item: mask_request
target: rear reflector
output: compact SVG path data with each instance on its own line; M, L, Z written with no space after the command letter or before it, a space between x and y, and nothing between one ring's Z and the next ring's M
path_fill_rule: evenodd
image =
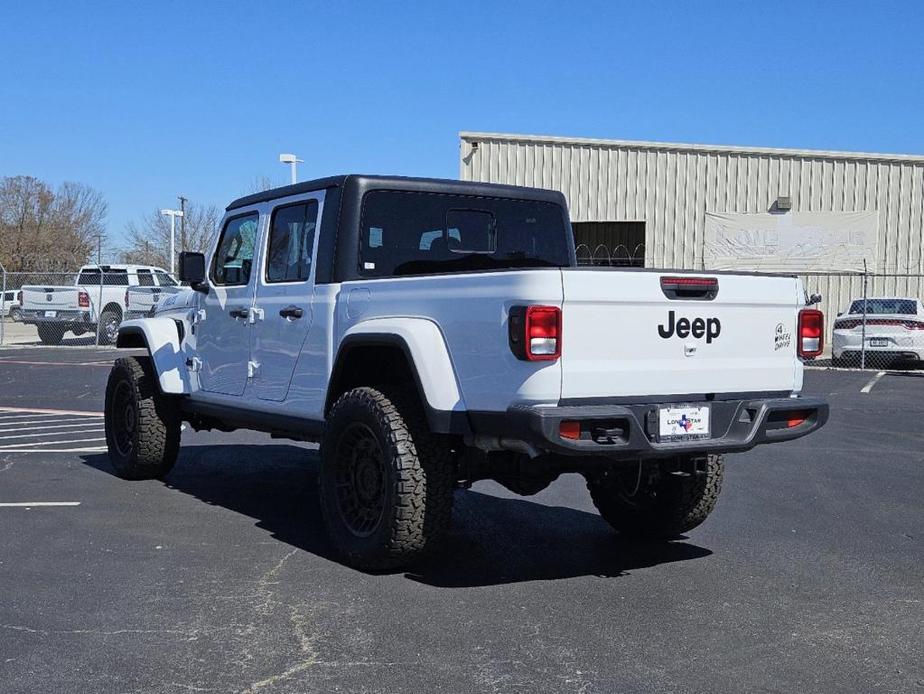
M577 421L562 421L559 428L560 437L566 439L575 440L579 440L581 434L580 423Z
M552 306L515 306L510 309L508 320L508 339L511 350L517 358L530 361L547 361L557 360L561 354L562 337L560 308Z
M816 309L804 309L799 312L797 333L798 335L797 352L800 357L807 358L817 357L822 353L824 345L824 317L822 312Z
M806 420L808 418L797 413L793 413L787 421L787 428L793 428L803 424Z

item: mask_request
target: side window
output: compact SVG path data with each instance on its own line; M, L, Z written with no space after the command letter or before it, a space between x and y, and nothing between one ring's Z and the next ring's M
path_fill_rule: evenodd
M150 287L154 286L154 280L153 276L151 272L147 270L139 269L137 273L138 285L144 287Z
M212 279L216 285L239 286L248 284L251 273L259 217L257 212L228 220L220 238L213 262Z
M103 273L103 284L106 286L128 286L129 283L127 270L113 270L111 269Z
M85 270L81 271L78 280L79 285L100 285L100 271L96 269L94 270Z
M177 286L177 283L168 273L160 271L155 271L155 273L159 286Z
M318 201L312 200L300 204L277 208L273 213L269 236L266 266L266 279L267 283L305 281L310 277L311 265L318 211Z

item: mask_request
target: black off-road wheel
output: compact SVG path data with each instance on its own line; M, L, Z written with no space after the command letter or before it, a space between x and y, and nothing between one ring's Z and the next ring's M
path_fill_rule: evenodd
M710 455L705 459L705 469L696 474L681 476L663 472L649 479L643 466L630 465L623 470L611 472L600 478L588 479L588 486L592 499L600 514L618 533L633 537L653 539L670 539L687 532L703 523L713 510L720 494L724 471L724 463L722 455Z
M180 436L180 422L175 403L160 392L155 372L149 358L121 358L116 361L111 371L106 389L105 418L106 439L111 463L119 477L133 480L160 479L169 473L177 458Z
M360 569L379 571L408 565L434 547L450 522L454 479L448 445L429 431L422 409L415 395L401 391L385 393L370 387L361 387L344 393L331 409L322 443L319 484L321 507L328 534L335 548L347 563Z
M45 324L40 323L36 325L40 342L46 345L59 345L62 341L65 330L63 326L51 323Z

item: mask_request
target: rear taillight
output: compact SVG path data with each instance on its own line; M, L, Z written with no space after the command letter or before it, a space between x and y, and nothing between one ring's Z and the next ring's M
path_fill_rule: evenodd
M799 312L797 333L798 335L797 352L800 357L811 358L819 356L823 350L824 318L822 311L814 309L804 309Z
M508 323L508 339L511 350L518 359L531 361L557 360L561 356L562 338L562 321L560 308L551 306L513 306L510 311Z
M17 299L17 303L22 304L22 299L23 293L20 289L20 291L18 291L16 295Z
M124 304L125 308L128 308L129 304L129 291L130 290L126 289L124 295Z
M80 291L78 294L78 306L81 308L89 308L90 304L89 295L86 291Z

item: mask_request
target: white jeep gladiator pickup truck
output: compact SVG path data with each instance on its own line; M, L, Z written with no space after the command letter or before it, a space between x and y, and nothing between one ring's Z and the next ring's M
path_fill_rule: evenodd
M76 336L99 331L100 344L109 344L115 340L123 317L123 306L128 304L128 289L132 287L146 287L175 286L176 282L163 269L151 266L115 265L88 265L81 267L72 286L29 285L21 287L21 304L20 312L22 323L36 325L40 341L44 344L55 345L60 344L66 331L70 331Z
M177 459L182 421L197 429L258 429L280 437L320 442L319 501L331 541L347 562L364 569L403 565L434 544L450 519L454 487L490 478L521 494L535 494L565 472L582 473L600 514L620 532L650 538L670 538L701 524L715 505L723 474L723 454L802 437L825 424L829 406L819 398L801 397L804 358L821 352L822 314L804 307L803 287L796 277L575 266L574 244L564 197L557 192L470 182L348 175L292 185L241 198L230 205L211 254L182 253L181 276L195 291L171 295L151 317L122 323L117 346L145 349L149 356L116 360L106 390L106 437L112 464L121 476L132 479L165 477Z

